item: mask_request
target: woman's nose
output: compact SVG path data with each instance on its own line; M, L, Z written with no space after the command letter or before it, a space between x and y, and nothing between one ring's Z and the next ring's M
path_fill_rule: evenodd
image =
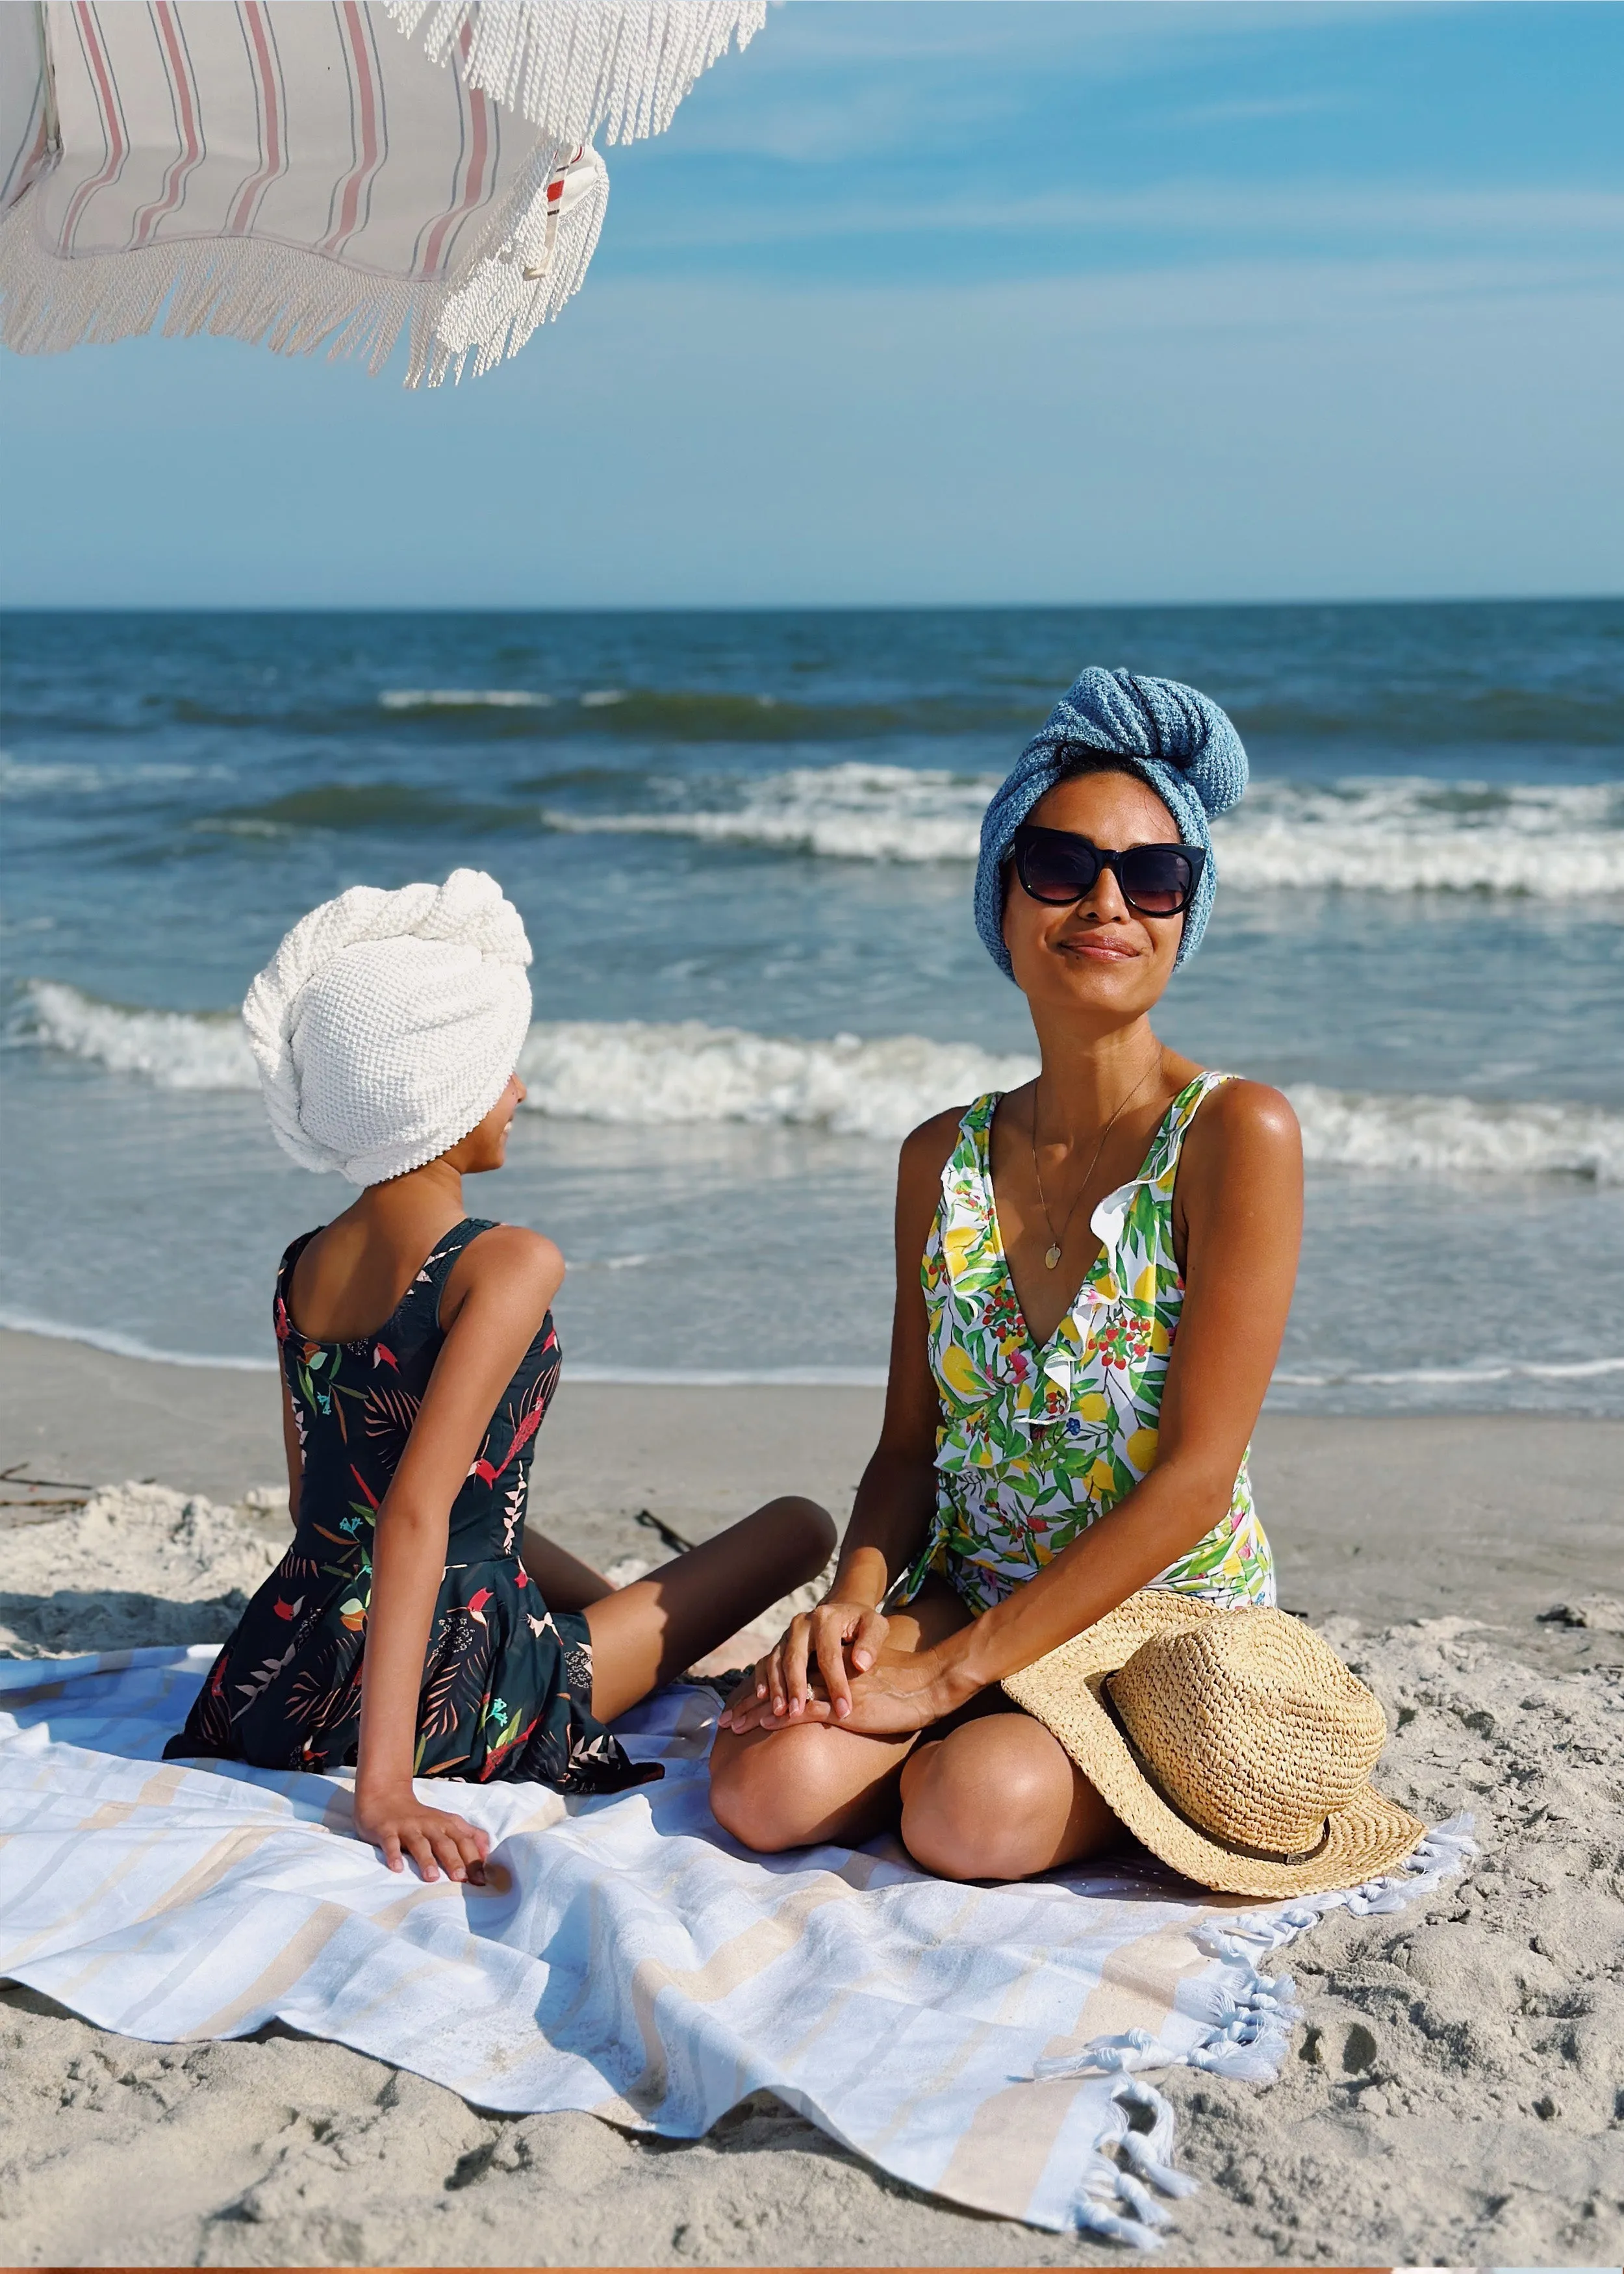
M1079 903L1079 908L1091 914L1102 922L1124 919L1129 912L1115 871L1109 866L1102 864L1094 885Z

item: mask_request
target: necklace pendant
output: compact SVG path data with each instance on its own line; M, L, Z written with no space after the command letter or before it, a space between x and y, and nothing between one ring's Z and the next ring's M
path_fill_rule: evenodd
M1044 1262L1047 1269L1052 1271L1058 1267L1062 1254L1061 1244L1056 1240L1047 1250L1044 1256Z

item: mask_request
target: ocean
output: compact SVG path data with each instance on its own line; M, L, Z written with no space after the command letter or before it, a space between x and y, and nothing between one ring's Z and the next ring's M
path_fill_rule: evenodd
M882 1378L891 1304L891 1188L898 1139L925 1113L1026 1076L1034 1047L1021 998L989 962L970 922L971 859L987 794L1075 671L1094 660L1192 681L1231 710L1253 765L1246 802L1219 827L1217 909L1204 947L1164 999L1160 1031L1192 1057L1282 1086L1302 1118L1310 1169L1304 1267L1271 1403L1293 1411L1624 1410L1624 602L1338 606L697 614L42 614L6 616L0 793L0 1322L214 1365L268 1365L270 1279L284 1242L345 1203L347 1187L308 1177L274 1147L234 1007L288 924L341 888L489 868L523 913L535 949L536 1021L521 1066L530 1092L502 1175L470 1186L470 1207L545 1228L570 1261L558 1313L568 1370L603 1380L868 1381Z

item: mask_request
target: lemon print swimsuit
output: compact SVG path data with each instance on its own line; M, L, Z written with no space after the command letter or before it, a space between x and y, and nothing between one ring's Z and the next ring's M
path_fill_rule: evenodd
M1173 1100L1138 1175L1101 1201L1091 1220L1101 1252L1050 1340L1039 1349L1029 1336L1005 1259L992 1189L989 1133L1002 1092L979 1097L962 1118L921 1269L929 1321L929 1358L939 1396L936 1505L928 1544L893 1600L909 1601L931 1570L945 1577L972 1611L984 1612L1032 1577L1131 1491L1156 1462L1161 1398L1184 1296L1171 1237L1174 1186L1184 1138L1203 1099L1230 1076L1204 1071ZM1243 1458L1227 1513L1207 1536L1150 1584L1217 1603L1274 1602L1272 1552L1253 1508L1247 1465Z

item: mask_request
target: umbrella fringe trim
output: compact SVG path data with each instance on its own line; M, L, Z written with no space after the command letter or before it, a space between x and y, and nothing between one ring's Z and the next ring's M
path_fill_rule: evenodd
M42 183L35 182L0 222L0 340L16 353L43 354L151 333L160 323L166 337L209 334L237 338L285 355L309 354L327 343L329 360L364 356L373 376L381 372L402 329L409 328L408 387L439 387L448 375L460 380L471 356L476 377L518 353L542 323L555 320L583 282L596 246L607 200L608 175L595 150L569 155L591 159L590 176L578 195L557 210L548 193L567 163L554 146L543 145L458 277L396 278L346 266L306 248L260 239L216 237L63 260L41 241L33 210Z
M560 143L579 144L602 132L606 142L621 143L663 132L695 82L735 42L741 52L766 21L766 0L382 0L387 12L407 38L420 36L425 55L443 65L455 52L462 78L505 107L516 109Z

